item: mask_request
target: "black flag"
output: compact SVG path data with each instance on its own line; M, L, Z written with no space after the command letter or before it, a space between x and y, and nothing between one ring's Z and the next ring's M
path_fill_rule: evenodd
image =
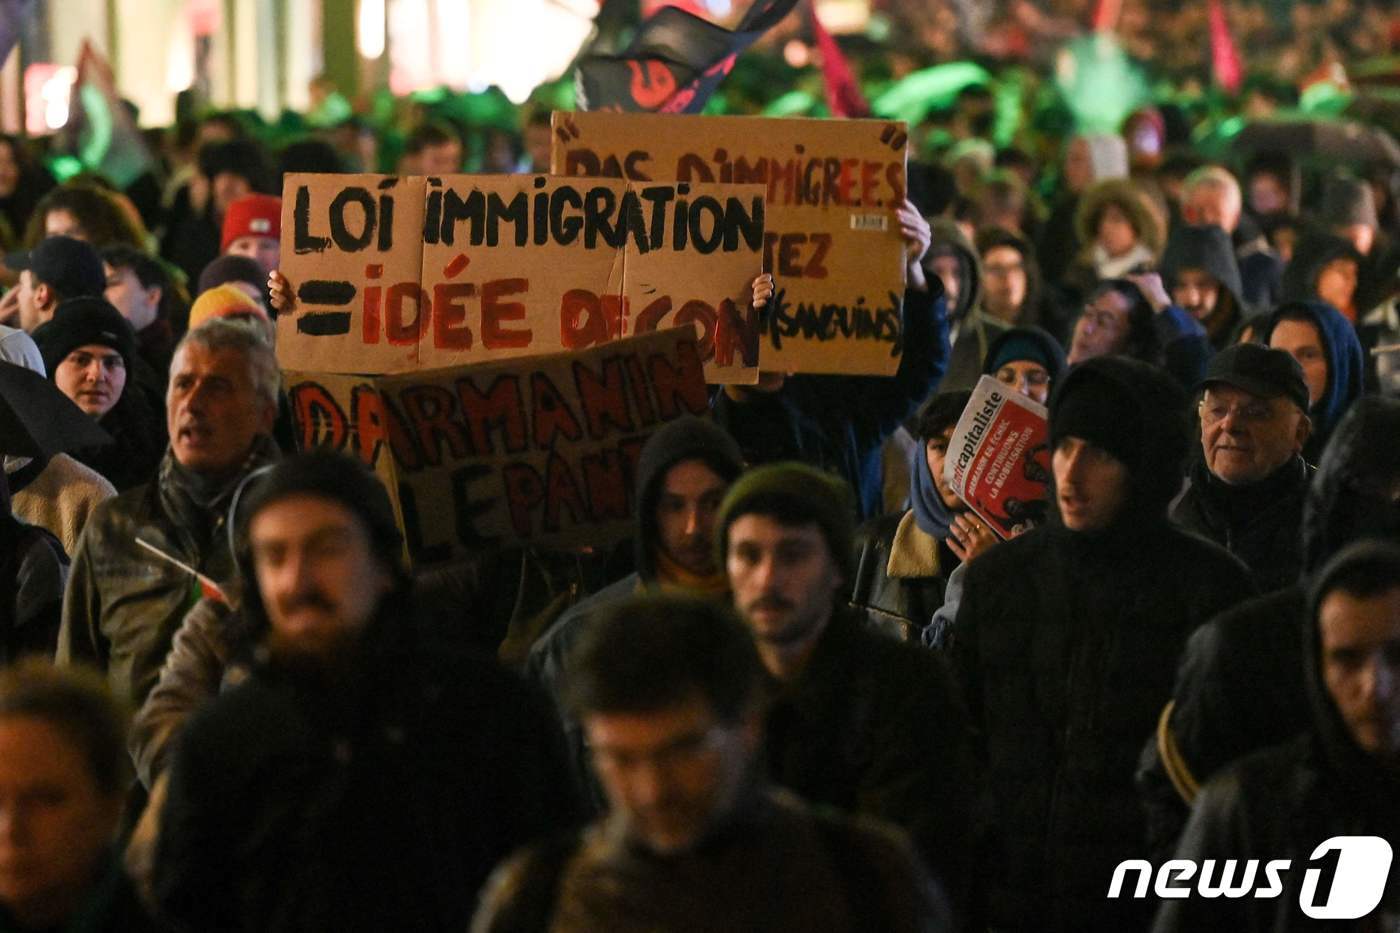
M798 0L756 0L733 32L673 6L664 7L642 23L629 47L620 55L593 55L583 58L577 67L578 109L635 112L699 113L716 87L731 70L738 55L791 11Z

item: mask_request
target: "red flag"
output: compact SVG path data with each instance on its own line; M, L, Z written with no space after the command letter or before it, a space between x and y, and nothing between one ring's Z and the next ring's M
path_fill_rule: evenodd
M1122 0L1097 0L1092 17L1092 29L1096 32L1115 32L1120 16L1122 7Z
M848 62L834 39L821 22L816 9L816 0L811 0L810 15L813 34L821 57L826 100L832 116L846 118L862 118L871 116L871 110L861 91L857 80Z
M1213 76L1216 84L1231 94L1238 92L1242 82L1243 70L1229 27L1221 0L1209 0L1209 25Z

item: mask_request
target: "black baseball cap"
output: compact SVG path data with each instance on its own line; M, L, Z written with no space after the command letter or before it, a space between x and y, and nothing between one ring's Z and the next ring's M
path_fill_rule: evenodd
M1204 389L1219 383L1230 385L1262 398L1287 397L1305 412L1308 408L1309 393L1300 364L1288 352L1251 343L1242 343L1223 349L1211 359L1199 388Z
M61 299L89 296L101 297L105 290L106 278L101 259L95 248L88 243L68 236L50 236L29 251L9 254L5 258L5 265L16 271L29 270L38 283L46 284L56 291Z

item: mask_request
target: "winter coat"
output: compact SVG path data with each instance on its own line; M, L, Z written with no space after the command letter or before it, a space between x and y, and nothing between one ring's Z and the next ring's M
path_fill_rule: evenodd
M45 529L26 524L7 513L0 515L0 669L29 654L52 659L57 640L68 561L57 539Z
M1239 270L1242 289L1241 297L1246 305L1253 308L1271 308L1280 300L1285 264L1269 245L1268 240L1254 221L1247 215L1241 215L1238 226L1231 237Z
M1301 527L1303 503L1309 482L1316 470L1296 455L1268 477L1244 487L1230 486L1212 475L1203 461L1196 461L1188 475L1186 488L1171 508L1171 520L1179 527L1216 542L1245 563L1259 592L1265 593L1294 584L1302 567Z
M972 900L975 771L966 710L942 655L899 642L869 628L853 609L836 612L796 681L778 686L767 716L766 755L769 777L809 802L891 822L907 831L956 904L969 905Z
M154 411L136 385L132 384L122 394L116 405L99 420L99 425L114 439L112 444L76 451L74 457L103 476L120 492L151 482L155 476L167 444L166 427L162 411Z
M860 529L856 539L857 569L849 603L873 624L885 627L899 639L918 641L943 601L947 575L958 562L944 543L936 540L917 527L912 510L877 518Z
M502 866L491 879L472 927L473 933L542 933L567 930L576 933L640 933L661 930L683 933L751 930L769 933L940 933L951 929L943 898L904 840L880 826L811 809L788 793L747 789L729 818L693 850L666 857L656 856L629 839L619 819L603 821L575 837L531 847Z
M1119 860L1141 857L1146 835L1132 780L1137 750L1154 725L1171 688L1176 661L1193 628L1250 594L1246 568L1217 545L1169 526L1165 515L1188 444L1183 398L1164 375L1132 361L1106 356L1075 366L1051 399L1050 419L1053 433L1059 401L1084 380L1098 379L1137 407L1140 423L1155 427L1142 433L1136 467L1130 467L1128 495L1110 526L1098 531L1074 531L1053 522L1000 544L968 565L949 650L972 716L992 817L990 845L982 866L992 927L1013 930L1132 930L1145 921L1140 903L1104 901L1105 886Z
M794 459L834 472L853 486L861 520L879 514L881 493L881 452L883 443L928 396L942 377L948 362L947 324L940 285L931 277L929 292L907 290L903 302L903 353L894 377L866 377L799 374L788 378L778 393L748 392L743 401L736 401L725 392L717 395L714 417L737 441L749 466Z
M1201 785L1227 764L1251 752L1286 741L1306 728L1307 712L1301 679L1304 629L1294 623L1307 608L1303 586L1297 579L1287 588L1241 604L1201 627L1188 641L1169 706L1162 711L1155 733L1144 749L1137 779L1148 812L1153 851L1166 852L1173 846ZM1360 400L1338 428L1309 487L1303 506L1300 539L1303 575L1310 574L1346 544L1366 534L1400 541L1400 508L1372 489L1392 481L1400 467L1400 451L1390 440L1400 435L1400 401L1370 397Z
M80 897L75 910L61 927L53 929L59 933L159 933L167 930L153 919L139 898L132 882L122 870L114 852L107 855L96 880ZM32 928L21 928L0 903L0 933L33 933Z
M60 664L85 662L104 671L115 694L138 709L155 683L171 642L185 615L202 596L200 583L190 574L137 544L139 538L224 585L235 577L233 555L229 553L226 511L238 480L232 480L215 490L197 490L198 479L180 468L168 453L156 481L103 502L93 513L73 560L65 600L56 658ZM240 475L276 457L275 447L267 437L259 437Z
M10 486L14 514L26 523L43 527L60 539L66 555L76 555L81 534L97 504L116 495L114 486L98 473L66 454L60 453L46 459L36 457L6 476Z
M1163 902L1153 929L1157 933L1226 929L1232 933L1278 933L1319 929L1390 930L1400 918L1400 874L1390 869L1378 907L1366 914L1367 923L1330 924L1307 918L1301 908L1305 876L1326 873L1308 869L1326 863L1311 856L1322 843L1335 836L1377 836L1392 842L1400 837L1400 776L1362 750L1351 737L1324 684L1317 623L1318 597L1315 591L1303 612L1281 624L1294 626L1302 649L1295 672L1305 708L1304 733L1286 744L1253 753L1217 774L1203 787L1176 850L1176 858L1195 860L1290 860L1289 870L1282 875L1283 892L1274 898L1205 899L1197 895ZM1314 890L1313 905L1330 895L1342 878L1339 872ZM1373 546L1363 545L1341 560L1364 559Z
M1267 345L1271 333L1284 313L1301 310L1306 312L1318 329L1327 359L1328 374L1324 394L1310 407L1309 414L1312 423L1311 433L1303 451L1303 458L1311 463L1317 463L1330 436L1354 401L1362 396L1365 364L1364 356L1355 328L1332 306L1320 301L1310 300L1284 304L1275 309L1262 336Z
M188 724L174 753L156 853L154 896L163 917L200 931L461 931L467 926L481 885L496 862L534 837L567 828L574 815L567 774L547 703L492 661L410 635L412 607L405 594L390 594L342 676L335 677L265 657L246 681L202 709Z

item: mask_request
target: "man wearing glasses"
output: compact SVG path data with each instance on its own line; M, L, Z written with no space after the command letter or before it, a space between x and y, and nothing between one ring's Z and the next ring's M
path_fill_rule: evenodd
M1187 489L1174 505L1169 516L1176 525L1220 543L1247 564L1261 593L1291 584L1300 573L1302 556L1299 532L1304 495L1314 470L1300 455L1312 427L1306 412L1309 393L1299 364L1286 352L1249 343L1230 347L1213 357L1201 386L1202 394L1198 408L1203 458L1191 467Z

